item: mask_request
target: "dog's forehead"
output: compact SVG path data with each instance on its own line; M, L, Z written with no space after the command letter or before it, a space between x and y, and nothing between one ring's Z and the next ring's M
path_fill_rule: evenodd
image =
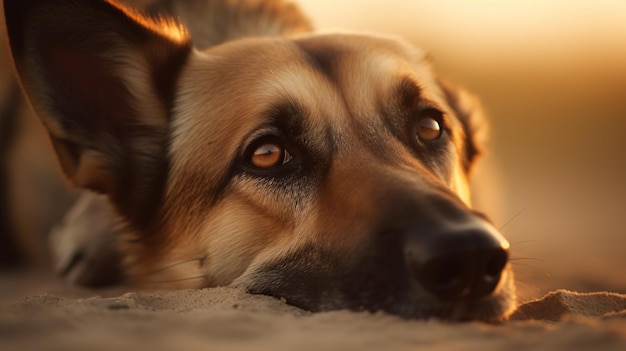
M214 48L193 56L182 79L179 96L186 101L178 106L194 106L194 111L202 111L202 118L212 118L214 122L220 123L220 117L236 116L242 122L241 118L264 118L264 112L269 106L287 101L298 103L311 112L311 118L332 118L334 127L341 125L341 119L348 116L370 118L371 113L387 101L392 104L399 93L398 89L408 81L419 87L411 92L419 92L420 98L446 105L440 89L423 52L397 39L367 35L345 34L303 36L295 40L283 39L261 39L241 40Z
M398 38L370 35L346 34L329 34L305 37L295 40L295 44L306 56L309 66L322 75L335 87L347 109L351 119L373 126L373 123L382 122L377 116L384 115L383 110L390 110L398 107L400 100L406 99L427 101L445 110L447 104L439 85L424 52Z
M397 93L396 85L408 80L414 82L421 90L424 98L437 100L436 96L440 91L425 55L423 51L397 38L368 35L344 34L329 34L306 37L295 40L296 45L305 53L311 66L318 72L322 74L340 89L347 104L357 103L361 106L363 101L372 101Z
M172 153L185 153L172 158L179 162L191 159L206 172L218 175L227 167L214 157L198 158L202 153L221 154L225 163L241 148L242 143L251 132L268 122L271 117L267 112L284 103L297 105L307 112L302 125L311 137L322 137L329 128L337 135L347 134L351 129L350 125L359 120L373 128L382 121L375 116L382 103L397 101L398 87L408 80L414 83L421 98L445 104L439 87L422 52L398 40L364 35L308 35L292 40L274 38L241 40L210 49L204 52L194 52L182 74L174 114L173 126ZM200 165L205 158L208 163Z

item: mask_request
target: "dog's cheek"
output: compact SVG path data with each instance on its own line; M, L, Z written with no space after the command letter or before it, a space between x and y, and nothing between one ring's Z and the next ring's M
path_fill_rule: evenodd
M191 226L179 225L180 230L173 230L159 240L126 240L124 247L126 258L125 264L129 279L136 285L151 288L196 288L210 286L225 286L244 273L255 259L265 250L286 235L282 223L260 211L243 197L227 192L224 199L211 208L207 208L202 212L195 212L195 216L203 216L204 220L192 216L188 213L188 222L198 224ZM127 238L131 239L130 233L125 233ZM177 225L170 223L173 228Z
M255 205L239 195L229 194L214 211L209 214L201 232L207 253L209 274L211 278L211 285L227 285L244 273L259 254L270 246L284 238L289 236L286 232L286 227L283 222L261 210Z

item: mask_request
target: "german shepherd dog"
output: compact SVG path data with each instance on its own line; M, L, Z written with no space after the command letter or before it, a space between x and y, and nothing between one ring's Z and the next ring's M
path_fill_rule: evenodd
M515 305L514 283L508 258L509 244L484 216L471 209L468 178L479 151L477 136L481 121L473 98L435 77L423 52L398 39L368 34L312 34L309 22L294 5L277 0L171 1L152 4L179 18L189 29L166 17L146 16L110 0L4 0L7 33L15 67L28 99L47 129L62 170L73 185L106 195L121 225L114 230L126 280L143 288L243 287L252 293L282 297L289 303L311 311L342 309L383 311L409 318L498 321L506 319ZM94 211L106 217L107 206Z

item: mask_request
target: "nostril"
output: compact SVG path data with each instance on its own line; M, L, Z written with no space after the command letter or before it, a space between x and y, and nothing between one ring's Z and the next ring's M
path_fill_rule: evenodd
M493 254L487 261L485 267L484 278L487 280L499 280L501 274L508 260L508 255L506 251L502 250L503 251L498 251Z
M476 273L477 275L473 283L472 292L471 296L475 298L483 297L489 295L495 289L501 278L502 273L508 261L508 254L506 250L501 249L499 250L493 250L482 253L481 257L484 257L484 265L481 273L480 268Z
M468 287L470 278L468 274L468 270L466 266L466 262L461 258L457 256L439 257L431 260L421 265L416 271L416 278L426 289L443 299L454 299L463 297L469 293Z
M502 272L508 260L508 253L502 249L484 249L459 252L451 252L434 257L413 267L416 279L423 287L440 298L446 300L450 300L467 298L478 299L489 295L497 286L500 280Z
M444 289L454 285L459 284L462 279L462 274L463 268L460 262L456 261L450 261L442 264L437 268L433 269L433 279L432 283L439 285Z

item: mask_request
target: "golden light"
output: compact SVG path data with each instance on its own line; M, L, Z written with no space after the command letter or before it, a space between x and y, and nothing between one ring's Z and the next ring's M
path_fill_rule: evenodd
M477 94L487 109L491 127L491 142L486 152L490 157L477 170L491 169L489 176L481 178L476 204L500 225L515 217L504 233L511 242L536 242L513 248L517 255L542 258L541 268L556 277L569 277L575 282L585 275L588 281L604 281L626 289L626 281L613 267L626 265L624 254L623 217L626 207L626 109L626 0L387 0L299 0L319 29L341 28L385 33L400 36L428 51L438 73ZM555 278L547 282L534 282L535 285L552 284L552 288L567 286ZM594 257L598 259L580 261L579 257ZM516 217L525 207L529 210Z

